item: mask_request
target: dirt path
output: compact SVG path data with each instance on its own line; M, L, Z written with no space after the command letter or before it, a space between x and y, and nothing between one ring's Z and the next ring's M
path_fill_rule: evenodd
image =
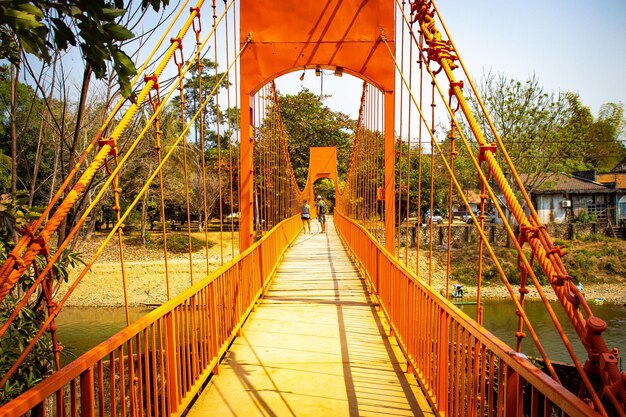
M124 274L126 278L126 292L129 306L160 305L169 298L173 297L202 279L238 254L238 241L229 233L214 232L209 235L209 242L221 242L210 247L208 257L204 248L193 253L190 262L188 253L168 253L167 270L165 266L165 255L162 248L148 249L135 245L124 244ZM69 297L65 305L70 306L125 306L124 283L117 243L112 241L106 248ZM103 235L81 243L80 250L83 261L88 262L99 248L105 236ZM82 267L72 271L68 283L63 283L59 289L56 298L61 299L75 281L83 269ZM203 238L203 233L196 233L197 237Z

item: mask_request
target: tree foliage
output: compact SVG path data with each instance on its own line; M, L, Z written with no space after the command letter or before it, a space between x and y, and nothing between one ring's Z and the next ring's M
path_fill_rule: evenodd
M622 103L607 103L600 107L598 118L587 127L584 144L583 161L586 166L595 168L599 171L606 172L611 170L622 160L626 157L626 148L621 140L626 126L626 120L624 117L624 109Z
M323 97L317 95L306 89L302 89L297 95L279 95L279 101L281 116L285 129L290 157L296 179L301 187L305 185L307 179L310 147L337 146L338 175L342 177L346 174L352 143L351 139L354 123L346 114L333 111L323 104Z
M54 51L66 51L70 46L79 47L83 58L98 78L104 78L107 74L107 66L110 61L116 74L124 96L128 97L131 93L130 78L136 74L135 64L122 49L120 43L132 39L135 35L126 27L118 22L128 11L130 4L124 5L124 0L61 0L53 2L42 0L31 1L19 0L0 0L0 57L18 65L21 60L22 51L50 63ZM141 5L142 10L152 7L156 11L169 4L169 0L142 0Z
M431 187L433 208L446 215L448 204L450 177L440 154L436 149L433 154L427 153L412 143L410 152L411 156L409 160L409 148L406 142L398 140L396 144L395 178L396 192L395 204L397 212L401 218L405 218L408 212L410 217L417 213L418 203L422 216L431 206ZM456 155L454 163L454 171L458 181L466 189L474 189L478 187L477 177L467 155L467 150L460 146L458 139L455 148ZM451 140L448 136L440 145L443 156L450 163ZM453 203L455 207L462 207L462 201L458 196L457 190L453 186ZM418 184L421 190L421 195L418 194Z
M232 130L230 114L233 109L222 110L223 104L219 106L218 97L219 92L230 85L228 78L225 74L217 71L217 64L211 59L203 58L200 70L197 62L190 67L189 78L186 79L184 89L184 96L186 104L185 111L186 116L190 119L194 117L203 103L206 102L202 115L205 129L205 148L209 149L217 146L218 137L216 128L219 123L220 127L221 144L225 146L224 141L227 136L221 133ZM200 143L200 118L198 117L195 122L195 141L198 146ZM217 89L215 88L219 80L222 80ZM222 130L222 125L229 127Z
M16 94L16 114L15 127L19 137L18 153L15 162L19 173L17 180L19 189L28 189L32 178L34 157L36 151L39 128L40 115L44 112L44 105L42 100L37 97L36 93L31 87L21 83L17 83ZM1 66L0 71L0 152L5 155L11 155L11 83L7 66ZM54 161L54 150L51 146L44 150L45 156L40 163L44 169ZM0 192L9 192L9 181L5 188L1 188Z
M41 292L30 298L4 334L0 338L0 375L5 375L19 357L38 331L45 318L46 303ZM35 345L33 349L4 386L0 387L0 404L6 403L39 382L52 371L53 363L52 341L44 335ZM23 192L16 195L4 194L0 195L0 261L4 263L14 244L14 231L23 227L38 214L30 211L26 203L27 199ZM27 290L36 279L35 270L31 267L21 276L18 284L0 304L0 323L6 323ZM56 283L68 280L70 268L82 263L79 254L65 250L51 269ZM43 255L38 255L35 261L39 271L43 270L47 262ZM51 247L51 255L55 254L55 249Z
M623 105L610 103L603 106L599 118L595 121L589 109L581 104L579 96L573 93L547 93L534 75L524 82L506 78L504 75L496 76L488 74L483 80L479 89L487 110L518 172L525 174L525 186L529 191L540 184L552 173L577 171L587 169L603 170L612 168L626 153L619 137L624 130ZM470 96L472 105L482 131L486 133L488 141L493 142L494 138L475 98ZM606 158L610 153L614 158ZM497 157L502 160L501 152Z

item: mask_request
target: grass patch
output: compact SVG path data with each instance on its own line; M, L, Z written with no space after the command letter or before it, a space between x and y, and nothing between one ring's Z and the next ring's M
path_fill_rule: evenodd
M567 248L563 261L569 275L583 283L607 283L626 282L626 242L595 234L586 236L584 240L568 241L555 239L555 244ZM451 279L468 286L476 286L478 279L478 258L476 245L468 245L461 250L454 251L452 257ZM511 284L518 285L520 281L520 275L516 250L499 247L494 247L495 251L501 266ZM483 260L483 284L491 283L497 284L501 282L498 270L489 256L485 253ZM536 259L532 264L533 271L539 281L543 285L547 284L547 280ZM438 263L442 266L446 264L445 250L436 253ZM527 244L524 248L525 257L530 261L530 251Z
M179 254L189 252L189 239L187 235L182 233L168 233L167 238L167 244L168 252ZM146 249L163 249L164 240L162 236L154 237L151 233L146 233ZM191 239L191 251L195 252L205 248L205 240L192 236ZM125 241L128 245L133 246L140 247L143 243L140 235L129 236ZM216 243L210 240L207 247L212 248Z
M553 241L554 245L557 246L568 248L572 246L572 242L568 240L557 238L556 237Z
M584 242L591 243L605 242L609 243L609 242L613 243L618 241L617 239L603 235L604 234L593 233L589 233L591 234L579 235L576 236L576 240Z

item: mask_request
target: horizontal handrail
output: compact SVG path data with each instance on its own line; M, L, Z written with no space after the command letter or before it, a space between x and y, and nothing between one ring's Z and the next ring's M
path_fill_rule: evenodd
M284 253L302 229L299 217L294 216L280 223L244 252L197 283L87 352L34 387L0 408L0 416L19 416L37 408L40 415L52 414L57 415L78 415L73 412L62 413L62 409L75 411L81 416L95 416L116 415L116 410L123 415L143 416L178 415L185 409L210 375L218 372L219 362L255 305L269 284Z
M600 416L593 409L538 368L524 355L517 352L458 309L449 301L430 287L398 261L363 227L336 210L335 215L336 228L380 305L407 360L434 409L442 415L494 415L495 410L503 410L506 416L550 416L553 409L558 408L570 416Z

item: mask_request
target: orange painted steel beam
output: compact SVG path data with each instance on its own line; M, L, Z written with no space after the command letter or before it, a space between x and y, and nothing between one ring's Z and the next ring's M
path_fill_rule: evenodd
M240 140L239 194L240 220L239 241L240 249L240 253L247 249L252 244L253 238L253 191L254 183L253 179L254 171L253 165L254 155L253 133L252 129L253 123L252 119L251 96L242 92L240 98L241 107L240 116L241 129Z
M393 0L370 1L360 0L335 0L317 1L283 0L279 3L268 0L240 0L240 40L249 39L250 43L241 58L241 74L240 93L242 109L248 109L250 101L249 97L275 78L290 72L319 67L353 75L367 81L385 93L390 102L394 102L394 64L381 41L381 33L385 33L389 43L394 45L395 23L394 17L395 5ZM250 130L254 121L242 110L241 129L242 134L240 200L241 211L240 232L240 250L244 250L252 243L252 210L253 182L247 175L251 172L253 153L253 140ZM386 135L393 136L393 117L386 117ZM393 209L393 197L386 201L386 209ZM391 224L394 216L387 216ZM393 185L393 180L388 180L387 185ZM392 187L386 195L392 195ZM393 230L392 223L387 229ZM393 237L387 240L393 242Z
M305 188L302 193L302 199L306 198L311 203L315 198L313 184L319 179L326 178L332 180L335 186L336 193L338 193L337 158L336 147L311 147L310 151L308 177Z

